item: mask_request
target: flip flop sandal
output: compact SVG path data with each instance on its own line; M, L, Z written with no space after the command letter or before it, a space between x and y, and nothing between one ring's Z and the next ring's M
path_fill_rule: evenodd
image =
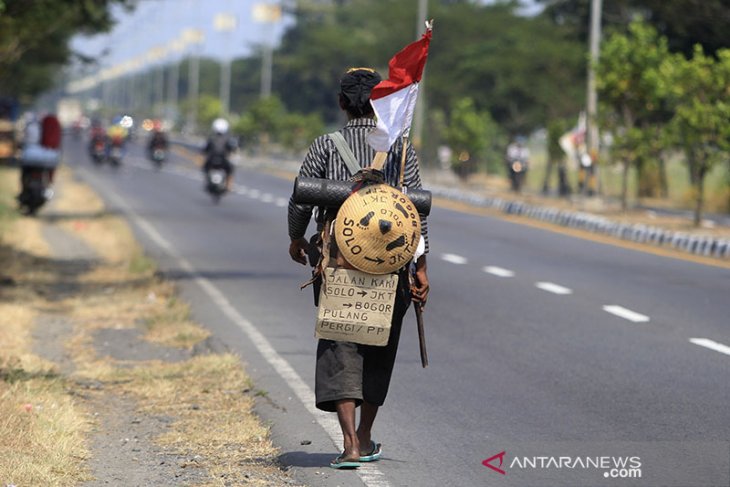
M344 454L342 454L335 459L330 463L330 467L334 469L353 469L357 468L361 466L360 462L356 461L348 460L345 459Z
M373 462L379 460L381 456L382 452L382 445L371 440L371 453L367 455L360 456L359 461L362 462Z

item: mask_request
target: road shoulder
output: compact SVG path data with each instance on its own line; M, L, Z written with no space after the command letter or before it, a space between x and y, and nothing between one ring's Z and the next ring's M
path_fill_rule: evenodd
M0 430L0 447L13 449L16 454L0 460L0 483L23 485L155 485L240 485L287 485L296 483L278 462L278 451L272 444L268 428L253 414L255 389L242 367L240 357L224 351L206 329L190 320L188 306L179 299L176 288L158 276L153 265L142 253L126 223L117 215L111 214L89 188L75 180L70 170L59 172L58 197L34 219L18 218L6 224L0 246L0 260L4 262L0 292L0 336L9 345L0 356L0 407L13 431ZM60 443L65 448L54 448L53 458L45 458L38 445ZM27 431L33 442L9 438L19 431ZM0 178L12 178L15 174L3 169Z

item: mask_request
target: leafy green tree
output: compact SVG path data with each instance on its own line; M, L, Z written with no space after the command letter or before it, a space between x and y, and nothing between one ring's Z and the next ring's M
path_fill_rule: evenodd
M502 151L506 143L505 137L502 131L487 111L479 111L471 98L462 98L456 102L450 115L450 121L444 139L453 152L452 167L460 177L465 177L481 169L490 172L497 172L502 158Z
M492 5L471 1L431 1L429 15L437 19L424 82L428 99L428 109L448 113L460 98L469 96L480 110L487 110L497 122L509 131L528 132L545 125L549 117L575 115L582 105L585 70L584 46L567 36L571 31L558 27L545 18L524 17L517 14L518 2L502 2ZM321 2L302 2L294 12L296 24L285 33L280 49L275 53L275 90L290 109L301 112L318 111L329 124L342 119L336 100L338 83L344 69L353 66L374 66L386 77L388 61L395 52L415 39L413 23L417 3L398 0L352 0L323 6Z
M295 153L299 153L307 149L313 140L324 132L324 124L320 116L315 113L304 115L296 113L287 113L282 121L277 139L283 147Z
M241 117L233 130L242 137L244 146L250 147L258 146L266 153L270 148L271 144L277 144L286 149L297 153L308 147L312 140L324 131L324 125L318 114L314 113L303 115L287 111L282 101L276 95L254 101L249 108Z
M218 97L207 94L202 94L198 97L197 104L197 113L198 117L196 122L199 129L203 132L209 131L213 121L217 118L222 116L222 102ZM187 112L191 106L192 100L188 99L181 104L182 111Z
M1 0L0 5L0 93L13 96L33 96L52 86L55 73L74 55L69 46L70 38L76 33L93 34L109 30L113 24L110 8L116 4L131 9L137 1L133 0L102 0L86 1L64 0Z
M604 28L626 31L631 22L638 16L642 17L662 35L668 39L668 46L671 52L682 52L690 58L695 44L701 44L706 53L715 53L718 49L730 47L730 39L727 35L727 27L730 22L730 5L727 0L613 0L603 2L602 15ZM536 0L546 5L541 15L551 20L555 24L569 28L582 43L587 43L590 13L590 2L586 0Z
M704 204L704 183L706 175L714 165L722 161L727 161L730 156L730 65L730 49L717 50L717 60L704 54L701 46L697 45L692 58L688 60L679 55L665 61L661 67L661 93L669 99L674 111L674 115L670 123L671 133L676 144L684 151L695 193L694 222L695 226L700 226Z
M496 122L510 133L528 133L545 125L550 117L574 116L579 111L584 99L585 60L584 47L573 40L566 39L564 29L555 26L544 18L519 17L515 12L517 6L515 2L484 6L469 1L440 9L434 16L437 20L427 73L428 104L447 109L463 96L471 97L480 109L489 111Z
M630 25L628 34L615 33L603 44L597 71L597 84L600 99L608 114L604 116L604 125L613 130L616 135L614 151L621 158L623 167L622 190L622 206L625 210L628 205L628 178L630 169L634 167L638 168L640 181L648 166L647 161L655 154L650 150L647 154L646 147L655 147L653 143L661 129L663 121L667 119L667 113L658 91L660 81L659 68L670 56L666 38L660 37L654 28L640 21L636 21Z

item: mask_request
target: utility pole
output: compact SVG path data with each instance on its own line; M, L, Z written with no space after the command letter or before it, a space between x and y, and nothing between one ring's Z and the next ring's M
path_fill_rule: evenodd
M593 171L597 180L600 181L598 177L599 135L597 120L597 98L595 68L599 58L600 50L601 24L602 0L592 0L591 6L589 46L590 50L588 71L587 96L587 128L586 132L588 153L591 158ZM601 190L600 183L598 183L598 193ZM587 188L591 185L587 184L584 186Z

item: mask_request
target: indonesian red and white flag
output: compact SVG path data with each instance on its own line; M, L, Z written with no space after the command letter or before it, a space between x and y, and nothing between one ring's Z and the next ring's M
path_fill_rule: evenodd
M377 152L388 152L393 143L402 135L408 135L412 121L418 93L418 84L421 79L426 62L433 29L428 28L422 38L408 45L395 55L389 62L389 78L378 83L372 90L370 100L377 117L377 127L368 136L368 142Z

